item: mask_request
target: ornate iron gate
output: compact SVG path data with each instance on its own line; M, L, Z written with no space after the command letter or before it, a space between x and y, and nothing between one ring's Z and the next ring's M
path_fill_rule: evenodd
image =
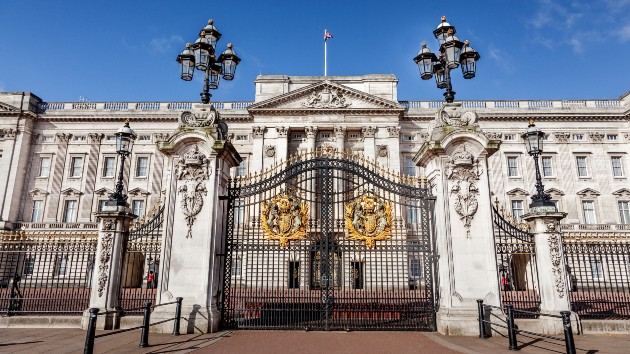
M296 156L260 175L235 180L229 185L227 243L222 315L224 328L253 328L345 330L435 330L435 318L433 214L434 200L424 179L391 174L359 156L332 151L328 149Z
M124 246L123 268L120 286L120 306L129 313L141 313L145 301L155 302L160 266L160 262L162 231L164 206L157 205L149 214L147 222L140 222L138 226L132 228Z

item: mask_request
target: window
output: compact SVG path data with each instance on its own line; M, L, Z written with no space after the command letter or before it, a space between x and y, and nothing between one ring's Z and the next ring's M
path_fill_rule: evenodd
M73 135L73 140L76 141L86 141L86 136L82 135L75 135L74 137Z
M516 134L505 134L504 136L504 140L509 141L515 141L516 139Z
M583 214L584 218L584 223L589 224L594 224L596 223L595 210L594 201L582 201Z
M242 273L242 260L240 256L236 256L233 258L232 271L232 275L236 277L240 277Z
M144 216L144 201L142 200L133 200L132 203L132 208L133 212L136 216L135 220L137 221L138 220L143 218Z
M623 224L630 224L630 202L628 201L619 201L618 204L620 219L620 223Z
M289 278L288 281L288 285L289 289L299 289L300 285L300 262L298 261L289 261L288 265L289 269L289 273L288 274Z
M49 177L51 164L51 158L49 157L41 157L40 162L39 177Z
M248 159L244 158L243 159L239 165L236 169L236 176L243 176L247 175L247 160Z
M330 136L330 133L322 133L321 136L321 138L330 138L331 134Z
M416 139L415 140L415 135L403 134L401 137L402 140L405 141L415 141Z
M52 135L44 135L42 139L42 142L53 142L55 141L55 137Z
M67 256L63 256L63 257L57 259L57 261L55 267L55 275L59 277L63 277L67 275L68 273L68 268L69 264Z
M102 177L114 177L115 171L115 164L116 160L115 157L105 157L103 163Z
M242 225L244 221L244 206L242 201L235 201L234 207L233 209L234 213L233 218L234 216L234 223L236 224L240 224Z
M521 220L520 219L524 213L524 208L523 201L521 200L513 200L511 203L512 209L512 213L513 217L519 220Z
M98 212L103 211L104 208L107 204L108 200L99 200L98 203Z
M543 176L546 177L554 176L553 175L552 162L552 158L550 157L542 157Z
M591 270L592 278L595 280L604 280L604 274L603 265L601 259L592 259L591 262Z
M70 177L80 177L82 173L83 161L83 157L72 157L71 162L71 166Z
M106 138L107 141L115 141L116 139L115 135L107 135Z
M138 138L139 141L149 141L151 140L151 136L149 135L140 135Z
M611 159L612 167L613 177L623 177L623 172L621 158L620 156L612 156Z
M349 133L348 136L349 139L359 139L359 134L357 133Z
M618 134L607 134L607 136L606 136L608 141L616 141L618 136L616 135Z
M293 133L292 139L295 140L301 140L303 138L303 134L299 133L295 133L294 135Z
M414 162L413 163L413 158L409 156L405 156L404 159L404 163L405 169L404 173L407 175L412 176L416 176L416 166Z
M238 141L247 141L248 139L248 135L236 135L235 140Z
M42 200L35 200L33 204L31 222L42 222L43 217L43 213L44 203Z
M65 205L63 217L63 222L69 223L73 223L76 222L77 210L77 201L75 200L65 200Z
M518 167L518 158L514 156L512 156L507 158L508 166L508 177L517 177L519 176Z
M413 204L408 205L407 208L407 224L417 224L419 221L419 217L420 211L418 207L415 203L416 202L410 202Z
M573 134L572 139L574 141L583 141L584 139L584 135L582 134Z
M587 161L585 156L580 156L576 157L577 170L579 178L580 177L587 177L588 175L587 165Z
M420 278L420 260L418 259L411 259L410 262L410 276L413 278Z
M24 263L22 275L31 275L34 273L35 263L35 258L33 257L27 257L24 261Z
M135 176L138 177L147 177L148 175L148 168L149 158L145 156L146 157L137 157L136 164L136 172Z

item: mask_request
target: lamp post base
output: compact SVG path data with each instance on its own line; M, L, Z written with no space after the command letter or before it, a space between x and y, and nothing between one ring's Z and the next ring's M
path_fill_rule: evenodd
M550 200L540 199L534 199L533 198L532 203L529 204L530 213L554 213L558 212L556 204Z

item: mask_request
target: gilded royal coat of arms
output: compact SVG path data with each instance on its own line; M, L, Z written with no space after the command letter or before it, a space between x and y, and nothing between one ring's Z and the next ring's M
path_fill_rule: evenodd
M298 240L306 238L306 228L309 216L309 209L307 204L296 197L286 193L277 196L273 199L267 202L262 202L261 219L261 226L265 235L268 240L278 240L280 248L288 248L290 240Z
M374 249L377 241L391 239L392 211L391 203L387 202L375 195L368 193L358 198L354 201L346 204L345 209L345 220L348 233L346 237L352 240L364 240L368 249Z

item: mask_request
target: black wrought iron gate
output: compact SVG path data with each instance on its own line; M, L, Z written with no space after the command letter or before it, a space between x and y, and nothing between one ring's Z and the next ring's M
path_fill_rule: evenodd
M225 279L222 305L223 325L227 328L255 328L341 330L435 330L435 317L433 217L434 201L424 179L391 174L359 156L325 150L319 150L309 154L298 155L262 174L233 180L229 188Z

